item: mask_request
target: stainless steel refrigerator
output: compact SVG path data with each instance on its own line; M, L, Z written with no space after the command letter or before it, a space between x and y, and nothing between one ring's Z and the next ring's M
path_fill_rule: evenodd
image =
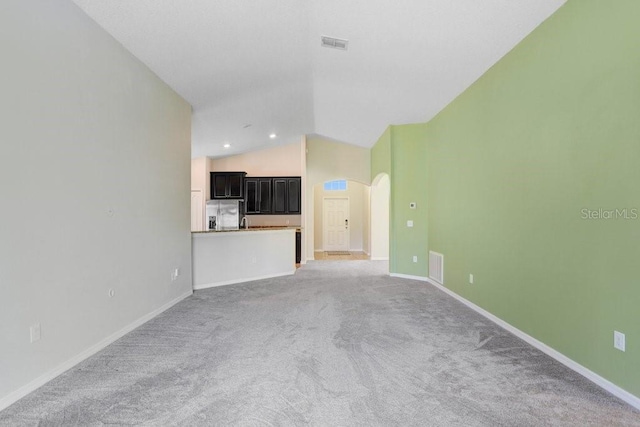
M241 214L242 202L238 200L209 200L206 204L206 214L207 230L214 230L218 231L231 230L238 230L240 221Z

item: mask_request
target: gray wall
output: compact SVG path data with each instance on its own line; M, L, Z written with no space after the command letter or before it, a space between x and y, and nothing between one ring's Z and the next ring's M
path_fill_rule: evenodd
M190 207L190 106L73 4L64 0L2 0L0 7L0 50L3 64L0 81L0 192L2 199L0 218L0 409L21 394L87 354L144 317L158 311L191 292ZM41 325L42 340L30 344L29 327L38 321ZM183 274L171 282L171 270L178 266ZM109 288L115 291L113 299L108 296Z

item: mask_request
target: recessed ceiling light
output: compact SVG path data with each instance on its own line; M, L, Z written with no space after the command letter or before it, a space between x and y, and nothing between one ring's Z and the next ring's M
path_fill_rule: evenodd
M269 136L270 139L274 139L278 136L274 133L271 133Z
M230 148L230 144L229 143L225 143L223 146L223 148L227 149Z

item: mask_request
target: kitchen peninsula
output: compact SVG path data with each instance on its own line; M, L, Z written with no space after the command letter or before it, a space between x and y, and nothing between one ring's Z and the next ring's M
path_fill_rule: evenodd
M276 146L259 151L215 158L202 158L192 159L192 194L196 194L192 209L192 256L193 289L200 289L293 274L297 264L304 260L303 232L299 230L304 221L305 193L304 189L306 153L305 145L301 142Z
M246 229L223 231L192 232L193 282L193 289L200 289L294 274L296 269L295 263L296 247L296 231L300 227L257 227Z

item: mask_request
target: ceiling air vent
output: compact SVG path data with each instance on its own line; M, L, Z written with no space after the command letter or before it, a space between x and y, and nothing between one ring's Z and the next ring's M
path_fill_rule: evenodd
M331 48L343 50L347 50L348 44L348 40L340 39L335 38L326 36L321 36L321 46L329 48Z

